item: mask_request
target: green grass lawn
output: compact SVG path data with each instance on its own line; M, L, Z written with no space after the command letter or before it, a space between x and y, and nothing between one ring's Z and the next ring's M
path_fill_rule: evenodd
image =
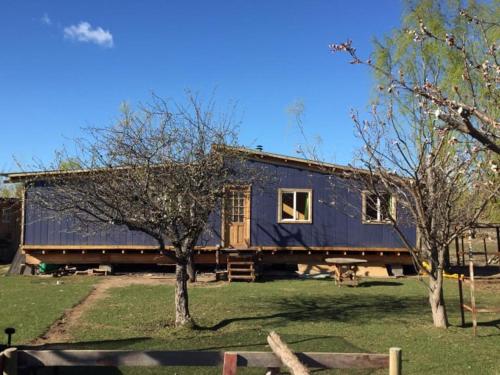
M5 337L3 331L6 327L14 327L17 331L13 338L15 343L24 344L42 334L47 330L49 326L63 314L65 309L70 308L76 304L90 292L97 279L81 277L70 277L61 279L21 276L0 277L0 342L5 343ZM63 283L57 286L57 281Z
M390 347L397 346L403 348L404 374L500 374L500 315L480 315L479 337L473 338L471 328L460 328L456 282L447 281L446 288L450 321L452 325L448 330L433 329L424 284L416 279L383 280L370 279L357 288L337 288L331 280L292 280L257 283L212 284L190 287L191 312L200 328L196 330L173 329L173 287L169 285L161 286L146 286L138 285L110 290L109 297L93 307L82 318L74 333L74 346L82 348L153 350L270 350L266 345L266 335L271 330L276 330L293 349L299 351L364 352L387 353ZM54 284L54 280L27 278L12 278L11 288L17 283L15 296L22 292L37 295L44 288L52 292L36 299L44 305L32 304L28 315L16 314L9 322L19 328L19 337L27 338L43 330L50 320L47 312L42 312L42 307L51 311L51 317L57 317L56 307L46 303L48 295L62 293L57 301L69 306L91 287L87 278L63 284L63 289L73 289L72 300ZM128 368L114 373L220 374L220 369L211 368L199 369L192 368L138 369ZM477 297L479 304L500 305L500 294L497 290L479 290ZM341 371L317 372L323 374L386 374L388 370L366 371ZM262 374L263 370L241 369L240 374ZM38 315L43 315L46 323L40 324ZM2 327L5 319L2 313ZM36 323L37 328L30 327Z

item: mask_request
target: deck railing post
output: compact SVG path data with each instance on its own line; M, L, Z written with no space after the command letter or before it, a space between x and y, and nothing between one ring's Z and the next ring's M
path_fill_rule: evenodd
M394 347L389 349L389 375L402 375L402 352L401 348L396 348Z
M3 374L1 375L17 375L18 373L18 363L17 348L7 348L2 352L3 358Z

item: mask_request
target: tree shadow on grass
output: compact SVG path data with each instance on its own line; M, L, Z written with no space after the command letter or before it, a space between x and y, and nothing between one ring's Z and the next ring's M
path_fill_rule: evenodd
M24 345L16 346L20 349L27 350L50 350L81 349L108 350L119 348L123 349L128 346L132 346L139 343L151 340L151 337L136 337L134 338L107 340L85 341L76 342L72 342L50 343L39 345Z
M336 321L356 323L364 323L371 321L391 318L404 319L410 319L428 312L425 298L419 297L400 297L389 295L349 295L336 297L303 295L290 298L273 299L266 302L266 310L274 312L270 314L245 316L224 319L211 327L201 327L197 329L204 330L217 331L235 322L262 321L261 324L277 325L288 322L307 322Z
M500 330L500 319L494 319L496 320L486 321L478 321L477 324L478 327L489 327L498 328L496 329ZM464 326L461 327L465 328L471 328L472 326L472 322L466 322ZM496 334L492 335L484 335L484 337L491 336L497 336L500 334Z
M391 281L373 280L371 281L361 281L358 287L364 287L389 286L400 286L404 285L403 283L399 282Z

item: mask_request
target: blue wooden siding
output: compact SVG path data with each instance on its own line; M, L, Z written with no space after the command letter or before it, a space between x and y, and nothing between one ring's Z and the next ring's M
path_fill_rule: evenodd
M301 168L258 162L251 163L266 172L271 177L261 186L253 185L251 200L251 246L335 246L358 247L402 247L402 243L390 225L361 224L361 195L359 190L353 189L342 179ZM31 199L33 192L29 189L47 189L43 185L28 189L26 197L25 230L25 244L32 245L155 245L156 241L148 235L111 224L85 230L76 228L74 219L66 215L55 218L53 212L45 212L34 206ZM278 223L278 188L312 189L312 224ZM217 245L221 243L220 232L221 223L219 210L211 216L210 229L200 239L199 245ZM415 229L409 225L405 230L410 240L415 241Z
M269 175L278 177L276 181L263 190L253 189L252 199L251 244L258 246L337 246L362 247L399 247L403 246L398 236L390 225L378 224L363 224L361 220L361 209L362 199L359 189L354 189L351 184L338 177L331 176L305 169L280 165L267 164L264 168L269 169ZM278 223L278 188L312 189L312 224ZM413 226L407 225L404 230L409 239L415 243L415 230ZM403 217L404 213L400 209L398 213L399 217Z

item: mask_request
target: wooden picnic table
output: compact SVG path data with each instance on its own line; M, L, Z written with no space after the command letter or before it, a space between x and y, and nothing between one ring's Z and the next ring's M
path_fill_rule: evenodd
M328 258L324 261L329 264L333 267L334 273L334 278L337 285L340 286L347 280L351 281L351 285L358 286L357 265L367 263L367 260L363 259L355 258Z

